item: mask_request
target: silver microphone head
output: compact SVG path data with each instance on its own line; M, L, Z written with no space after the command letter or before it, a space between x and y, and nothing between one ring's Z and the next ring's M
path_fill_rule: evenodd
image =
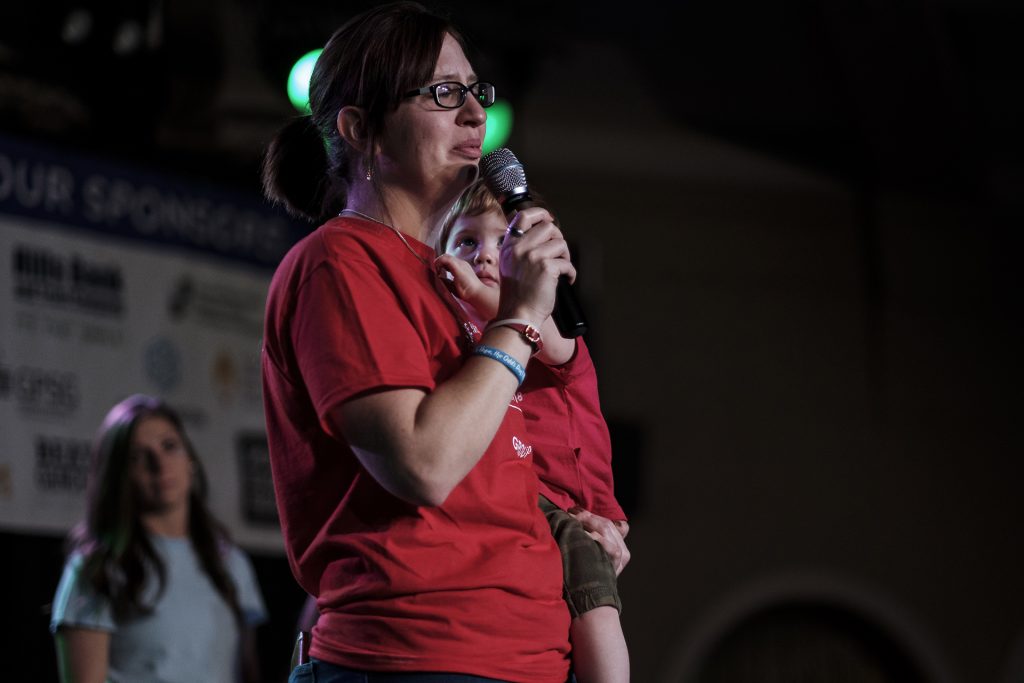
M508 148L500 148L485 155L480 162L481 171L484 177L484 182L501 204L510 197L528 194L528 190L525 172L522 165L513 153Z

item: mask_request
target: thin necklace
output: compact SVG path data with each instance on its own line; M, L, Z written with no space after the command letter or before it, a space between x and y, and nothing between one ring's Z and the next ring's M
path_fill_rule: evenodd
M347 208L340 210L339 215L346 213L350 213L361 217L389 228L396 233L408 250L424 265L430 268L430 264L415 250L407 240L402 232L394 226L381 220L369 215L353 209Z
M477 342L482 334L479 329L470 318L463 302L456 297L441 280L433 268L408 242L402 232L392 225L357 210L346 208L341 210L338 214L350 213L389 228L396 233L406 247L433 275L433 283L436 290L440 290L442 299L453 313L462 328L467 340L471 345Z

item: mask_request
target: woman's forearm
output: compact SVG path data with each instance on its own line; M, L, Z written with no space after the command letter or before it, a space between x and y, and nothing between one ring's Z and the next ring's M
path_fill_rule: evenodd
M394 495L415 505L439 506L477 463L493 439L505 415L518 384L516 377L501 363L486 357L471 356L457 373L429 393L416 389L400 389L384 391L347 401L336 409L331 417L335 431L344 436L363 465L385 489ZM508 328L497 328L486 333L480 343L505 351L525 368L533 348L516 332Z

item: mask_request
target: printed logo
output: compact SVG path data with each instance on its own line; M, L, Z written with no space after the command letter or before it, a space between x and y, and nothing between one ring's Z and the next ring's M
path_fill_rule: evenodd
M19 410L26 412L64 416L74 413L80 402L78 376L74 373L23 365L13 369L0 364L0 399L13 398Z
M89 440L37 435L34 444L35 457L34 470L34 478L37 489L49 492L66 492L79 493L85 491L90 461L90 444Z
M211 369L211 379L216 392L223 403L231 403L238 388L239 376L239 371L230 353L224 350L220 350L215 354Z
M468 320L463 323L464 331L470 344L475 343L481 336L481 332L474 322Z
M532 454L532 446L525 444L517 437L513 435L512 440L513 447L519 458L526 458Z
M258 337L262 332L265 296L263 291L226 286L214 283L197 281L185 275L176 284L167 302L168 317L177 322L193 321L209 328L234 332L247 337Z
M68 256L37 246L17 245L13 254L13 278L15 299L27 304L43 304L59 308L99 313L120 315L123 311L123 279L120 266L89 260L77 254Z
M236 440L238 456L239 472L242 491L242 511L245 520L253 524L275 526L279 524L270 466L267 439L263 433L249 432L239 434Z
M240 399L244 405L254 408L262 408L261 370L258 356L254 354L240 357L225 349L219 349L214 357L210 369L210 380L215 393L223 404L231 404Z
M181 379L181 361L179 352L173 343L168 339L162 337L152 340L144 351L143 363L146 376L162 393L168 393L178 385Z

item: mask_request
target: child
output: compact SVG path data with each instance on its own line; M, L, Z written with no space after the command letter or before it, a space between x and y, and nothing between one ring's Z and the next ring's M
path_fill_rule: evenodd
M562 552L566 598L572 617L570 636L573 646L573 666L578 683L627 681L629 677L628 653L619 620L620 603L616 588L616 576L622 567L613 567L609 557L580 521L591 513L612 520L623 539L629 527L613 493L610 438L599 406L595 368L583 339L562 339L550 317L541 329L542 347L528 365L521 404L533 441L534 462L541 485L540 506L545 513ZM449 278L451 287L480 328L497 313L500 281L499 251L507 229L505 217L495 198L480 180L463 192L442 223L437 244L439 270Z

